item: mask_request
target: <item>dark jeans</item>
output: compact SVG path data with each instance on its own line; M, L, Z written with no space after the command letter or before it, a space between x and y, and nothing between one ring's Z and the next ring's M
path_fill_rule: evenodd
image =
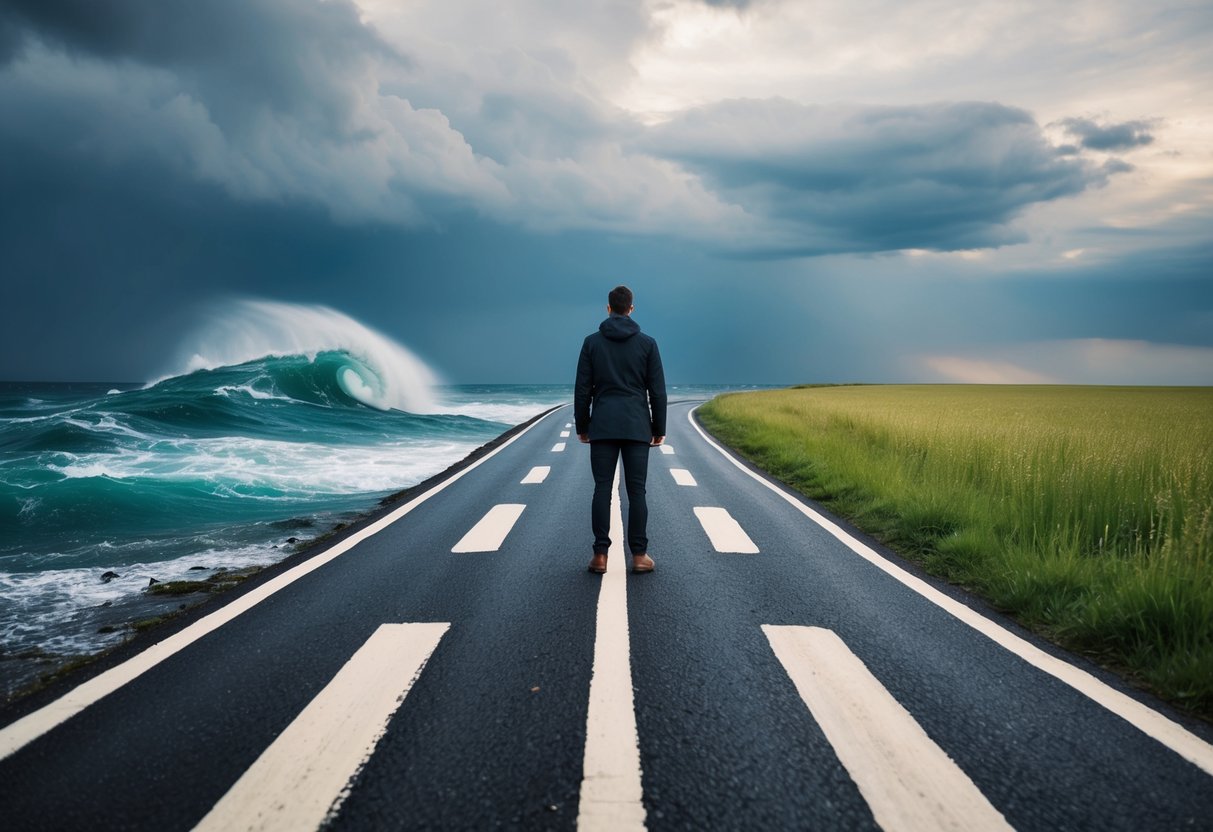
M591 443L590 456L595 487L592 505L592 527L594 538L593 553L607 553L611 543L609 535L611 492L618 459L622 456L625 487L628 497L627 528L627 543L632 554L647 554L648 540L646 535L647 525L646 481L650 446L647 442L624 440L596 440Z

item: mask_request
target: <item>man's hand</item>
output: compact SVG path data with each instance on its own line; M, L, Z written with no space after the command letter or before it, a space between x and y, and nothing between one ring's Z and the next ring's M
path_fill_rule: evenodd
M654 436L651 441L650 446L653 447L659 446L663 444L665 437L664 435L662 436Z
M581 443L585 444L589 444L590 440L588 433L579 433L578 437Z

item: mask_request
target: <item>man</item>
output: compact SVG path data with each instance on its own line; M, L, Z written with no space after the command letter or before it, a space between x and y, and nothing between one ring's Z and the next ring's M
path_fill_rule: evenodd
M633 573L652 572L655 562L648 556L646 485L649 448L661 445L666 435L666 395L663 369L656 341L642 332L630 316L634 310L632 290L622 285L611 290L608 297L608 318L600 324L599 331L585 337L578 363L574 399L575 425L580 442L590 444L591 467L595 484L592 506L593 554L588 571L605 574L610 543L609 522L612 485L618 460L622 457L628 504L627 543L633 559Z

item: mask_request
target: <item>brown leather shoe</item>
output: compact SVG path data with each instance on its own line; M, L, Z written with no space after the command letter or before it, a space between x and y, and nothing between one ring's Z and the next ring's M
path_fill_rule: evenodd
M602 574L607 571L607 554L603 553L594 553L588 568L591 573Z
M646 553L636 554L632 555L633 563L633 567L632 571L635 573L645 573L652 572L656 566L654 562Z

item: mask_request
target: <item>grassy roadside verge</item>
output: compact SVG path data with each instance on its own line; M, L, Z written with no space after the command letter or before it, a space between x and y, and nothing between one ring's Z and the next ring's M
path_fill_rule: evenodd
M725 395L697 411L706 428L764 469L942 577L969 588L1055 641L1114 667L1186 709L1213 719L1213 388L1140 388L945 386L858 386L804 388Z

